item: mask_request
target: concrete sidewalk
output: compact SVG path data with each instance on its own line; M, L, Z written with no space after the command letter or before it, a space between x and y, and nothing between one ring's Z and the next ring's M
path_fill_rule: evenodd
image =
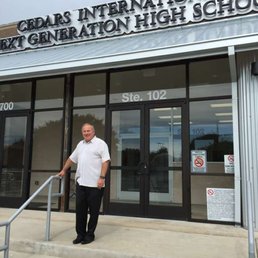
M33 258L59 257L80 258L84 257L91 258L187 258L219 258L223 257L232 258L248 258L248 247L247 230L234 226L166 220L101 215L96 232L96 237L95 241L87 245L73 245L72 241L76 236L74 228L74 223L75 215L71 213L52 212L51 231L51 241L47 242L45 240L46 211L38 211L24 210L13 223L11 227L11 234L10 257L17 258ZM6 221L16 210L11 209L6 209L0 208L0 222ZM0 228L0 246L3 242L3 228Z

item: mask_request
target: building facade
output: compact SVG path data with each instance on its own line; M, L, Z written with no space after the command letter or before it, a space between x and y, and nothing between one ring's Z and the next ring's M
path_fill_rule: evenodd
M0 204L6 207L19 207L48 177L57 173L68 156L81 138L81 126L85 121L93 124L99 137L105 139L109 146L112 160L107 179L102 211L106 214L227 223L247 226L247 212L254 213L254 226L258 227L257 187L258 153L257 149L258 119L257 111L258 83L256 64L258 57L258 3L254 1L166 1L131 1L114 2L20 21L1 30L0 49L0 150ZM74 176L76 167L72 167L66 179L66 196L60 200L56 199L53 207L58 210L73 211L75 203ZM43 193L31 204L31 208L40 209L45 207L47 192ZM251 203L247 197L247 189L251 189ZM14 26L17 33L13 33Z

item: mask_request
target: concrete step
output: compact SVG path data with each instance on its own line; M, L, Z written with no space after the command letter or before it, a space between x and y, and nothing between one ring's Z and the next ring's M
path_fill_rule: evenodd
M45 255L35 254L20 252L11 251L9 254L9 257L12 258L58 258L60 257L49 256ZM5 256L0 256L1 258Z
M73 245L72 241L76 236L74 227L75 223L75 215L72 213L52 212L51 219L51 241L44 241L45 234L46 212L25 210L13 223L11 227L11 240L10 249L12 257L16 258L15 251L39 256L23 256L26 257L42 257L39 255L68 258L80 258L84 257L91 258L187 258L218 258L222 257L233 258L248 258L248 247L247 230L240 227L225 225L153 219L100 215L99 222L96 232L96 237L95 241L87 245ZM0 209L0 221L6 221L15 210L11 209ZM4 235L0 231L0 238ZM17 258L24 258L21 256L17 256Z

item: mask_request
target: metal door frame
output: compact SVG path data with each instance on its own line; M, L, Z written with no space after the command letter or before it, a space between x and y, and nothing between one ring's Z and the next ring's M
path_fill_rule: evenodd
M23 181L21 186L22 190L22 192L21 197L0 197L0 204L2 207L15 208L19 207L27 198L29 194L29 177L30 179L29 173L30 161L31 157L30 153L31 133L31 112L27 111L20 111L14 110L16 111L12 111L4 112L0 113L0 136L1 134L0 141L0 168L2 169L3 164L3 160L4 136L3 138L5 127L5 122L6 118L13 117L27 117L26 136L24 155L24 168Z
M158 207L149 205L149 177L145 175L140 177L140 203L138 206L125 203L110 203L109 199L110 195L110 188L106 189L107 193L104 200L104 210L109 214L113 214L131 216L150 217L172 219L190 220L190 176L188 172L189 170L189 149L185 146L189 146L188 133L188 114L186 100L170 100L168 101L150 102L123 104L115 104L110 106L108 110L108 134L107 141L110 147L111 146L112 114L113 111L138 110L141 112L140 119L140 123L141 127L140 131L141 143L140 141L141 151L141 160L148 160L149 152L148 150L149 146L149 133L150 109L164 107L180 107L182 114L182 185L182 198L183 206L177 207L173 207L173 217L167 215L169 207L167 206L158 206ZM108 175L107 182L107 186L110 186L110 175Z

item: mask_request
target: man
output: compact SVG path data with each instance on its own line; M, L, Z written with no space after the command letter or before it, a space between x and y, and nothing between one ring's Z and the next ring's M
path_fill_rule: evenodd
M73 244L87 244L94 241L95 237L94 233L98 222L99 212L105 184L105 177L109 166L110 156L107 144L101 139L96 137L94 126L86 122L82 127L82 135L84 140L80 141L70 156L65 163L63 169L59 172L58 176L64 176L73 163L77 164L77 169L75 177L76 183L76 227L77 237L73 240ZM90 215L89 222L88 219L88 210Z

